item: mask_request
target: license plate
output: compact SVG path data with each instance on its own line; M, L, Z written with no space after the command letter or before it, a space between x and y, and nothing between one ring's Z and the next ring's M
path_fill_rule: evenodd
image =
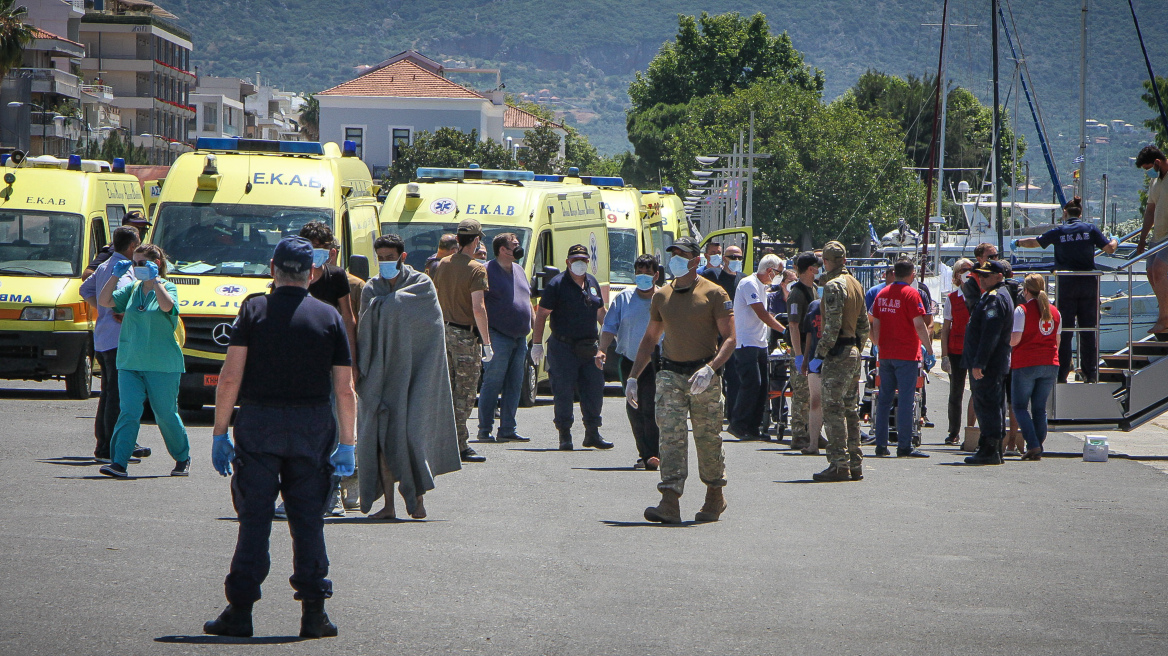
M218 385L219 375L206 374L204 377L204 385L209 387Z

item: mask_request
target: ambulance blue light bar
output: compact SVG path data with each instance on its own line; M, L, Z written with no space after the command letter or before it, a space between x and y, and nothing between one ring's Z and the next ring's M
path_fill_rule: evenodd
M514 170L499 170L472 168L467 169L422 167L416 170L417 179L473 180L527 181L532 181L536 179L535 174L530 171Z
M203 137L196 140L196 149L206 151L272 153L283 154L324 155L323 146L318 142L287 141L271 140L226 138L209 138Z
M595 186L618 187L624 187L624 179L620 177L586 176L581 176L581 180L583 184Z
M535 181L546 182L562 182L565 177L561 175L543 174L537 174L533 177Z

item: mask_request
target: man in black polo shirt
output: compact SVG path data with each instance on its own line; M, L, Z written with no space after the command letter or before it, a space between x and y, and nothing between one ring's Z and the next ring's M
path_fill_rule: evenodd
M1046 248L1053 245L1056 271L1095 271L1094 257L1096 247L1110 254L1116 250L1118 243L1116 239L1107 239L1093 224L1081 222L1081 199L1076 197L1064 207L1064 224L1053 228L1036 238L1017 239L1013 247ZM1062 275L1057 278L1057 294L1056 301L1064 330L1070 328L1093 328L1097 326L1099 298L1099 279L1093 275L1084 276ZM1087 382L1098 382L1098 359L1096 335L1093 331L1079 332L1079 356L1081 369ZM1074 367L1071 352L1074 333L1063 332L1059 346L1059 363L1058 382L1066 383Z
M730 246L725 248L721 261L721 266L707 266L699 275L721 286L726 292L733 303L738 285L744 277L742 272L744 264L742 248L736 246ZM726 419L729 420L729 414L736 404L739 382L736 359L732 357L725 365L722 376L725 404L724 408Z
M552 278L546 285L541 297L533 333L532 360L538 365L543 355L543 335L545 323L550 315L552 335L548 343L548 365L554 400L554 423L558 430L561 450L573 450L571 428L574 421L573 408L574 397L578 392L585 434L582 446L603 449L612 448L613 444L603 439L599 433L604 386L604 373L595 366L594 359L598 349L599 325L603 324L606 313L599 283L588 271L590 260L588 248L578 244L569 247L567 261L568 270Z
M308 287L313 261L312 244L302 237L286 237L276 247L271 264L273 292L246 299L237 316L217 390L212 463L223 477L233 473L232 492L239 523L239 536L224 590L229 604L218 618L205 624L204 632L215 635L252 636L251 610L270 568L269 540L276 496L282 493L293 543L293 573L290 582L303 606L300 637L337 636L337 629L324 611L324 600L332 596L323 531L323 514L334 474L350 477L354 471L355 406L349 345L344 324L336 309L308 295ZM226 432L237 400L240 407L235 422L235 446ZM328 399L335 390L336 420Z

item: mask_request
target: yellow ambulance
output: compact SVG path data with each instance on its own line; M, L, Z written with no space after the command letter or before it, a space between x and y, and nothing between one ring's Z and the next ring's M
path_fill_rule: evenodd
M303 225L314 220L330 224L340 244L340 259L354 275L367 279L370 262L376 259L373 244L378 234L376 192L368 167L356 157L355 144L346 141L344 151L334 143L327 143L219 138L199 138L194 151L180 155L161 184L151 241L162 247L171 263L169 279L178 286L180 312L186 329L185 359L186 371L181 381L179 405L190 410L212 402L230 336L231 325L242 301L250 294L265 293L271 284L269 264L274 247L283 237L297 235Z
M665 247L672 244L678 237L687 236L692 236L690 231L683 201L676 195L672 187L665 187L658 194L659 207L662 217Z
M110 238L110 226L118 227L127 211L143 210L143 191L136 177L126 174L123 161L108 162L82 159L77 154L65 160L47 156L28 158L19 152L0 157L3 184L0 188L0 378L32 380L64 379L69 398L90 398L93 362L92 333L97 314L79 296L83 270Z
M615 294L635 284L634 261L642 254L656 254L660 263L660 254L663 250L660 212L650 198L647 204L643 204L642 192L632 187L625 187L622 178L585 177L581 179L587 184L598 186L603 204L602 210L608 226L610 282Z
M600 193L596 187L572 180L559 181L539 180L529 171L490 170L471 167L466 169L446 168L419 168L416 182L395 185L390 191L380 212L381 234L399 234L405 243L408 264L419 270L423 269L429 256L434 255L441 235L455 232L458 222L470 218L479 220L484 232L483 240L490 254L493 236L507 232L516 234L525 253L520 262L532 283L533 296L538 294L544 283L564 268L569 246L584 244L590 251L590 272L602 286L601 293L607 304L609 296L609 239L606 220L602 214ZM526 406L533 405L537 384L547 378L543 368L537 371L529 359L521 401Z

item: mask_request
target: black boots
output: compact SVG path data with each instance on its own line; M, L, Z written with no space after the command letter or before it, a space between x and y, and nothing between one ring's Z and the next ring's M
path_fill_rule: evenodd
M599 432L599 427L586 427L585 432L585 437L581 446L603 450L613 448L614 444L602 438Z
M302 613L300 637L307 638L336 637L338 633L337 626L330 621L324 609L325 600L302 600Z
M978 465L999 465L1003 463L1000 447L1000 441L982 436L979 441L977 453L976 451L974 455L964 458L965 464Z
M252 605L235 605L229 604L217 618L204 624L204 634L233 637L253 637L252 612Z
M572 436L570 428L558 428L559 436L559 450L564 451L569 451L573 450Z

